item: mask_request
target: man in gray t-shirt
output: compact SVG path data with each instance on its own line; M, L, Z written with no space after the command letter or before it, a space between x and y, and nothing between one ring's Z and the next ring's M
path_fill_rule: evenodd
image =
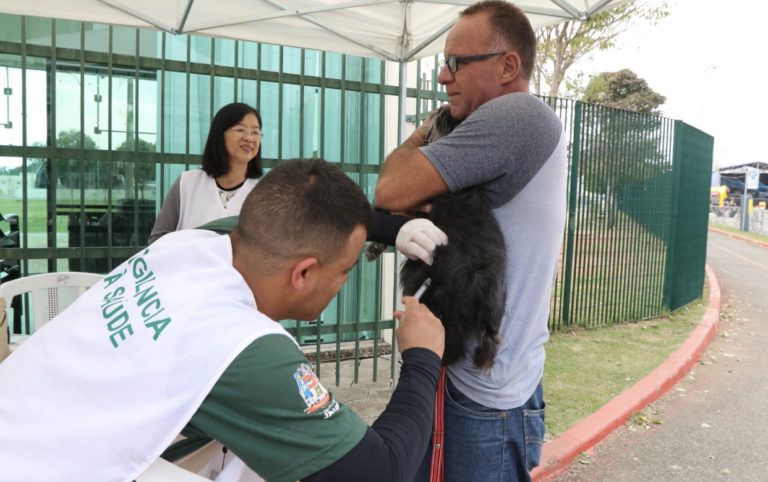
M560 120L546 104L529 93L529 81L535 56L535 36L524 13L508 2L490 1L476 4L463 11L447 37L444 52L447 59L437 78L450 98L451 116L462 121L450 134L427 146L422 143L427 126L423 125L385 160L375 192L375 206L392 211L407 211L444 192L454 192L477 185L490 205L503 233L507 250L505 283L506 303L500 329L502 343L490 371L479 370L471 363L476 341L467 339L467 357L447 367L448 379L445 401L445 480L529 480L528 471L537 465L544 431L541 381L551 293L565 221L566 203L566 141ZM428 464L423 464L424 472L417 480L425 480Z

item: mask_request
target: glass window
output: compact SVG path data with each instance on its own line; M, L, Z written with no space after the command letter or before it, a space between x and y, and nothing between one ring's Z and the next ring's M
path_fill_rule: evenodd
M158 128L157 124L159 112L158 111L159 100L158 89L158 82L151 73L145 77L142 75L139 79L139 86L136 104L138 113L138 151L157 152Z
M23 145L22 93L22 72L20 68L11 66L19 61L18 56L4 55L0 54L0 145Z
M258 69L259 53L259 44L254 42L238 41L238 66L242 68L251 69Z
M245 103L255 108L258 103L258 82L250 79L238 79L237 84L237 101Z
M305 75L312 76L322 76L322 52L314 50L309 50L305 50L304 59L304 71Z
M280 62L280 47L275 45L265 44L260 44L261 49L260 52L260 70L279 72Z
M6 217L10 217L14 214L18 216L18 222L22 221L23 206L22 203L23 196L22 187L22 171L24 167L22 158L14 157L0 157L0 213ZM4 233L8 233L11 229L11 225L8 221L0 222L0 229ZM41 160L35 160L27 163L27 169L36 169ZM36 223L36 228L42 228L42 232L45 233L45 223Z
M90 23L82 23L85 37L85 50L101 52L107 53L109 46L109 26L104 24Z
M202 154L202 153L212 117L211 109L210 86L211 78L207 75L191 74L190 79L189 116L189 123L188 127L189 131L189 153L194 154Z
M218 65L232 67L235 65L234 60L235 41L230 39L214 39L214 61L215 65Z
M123 150L132 149L132 142L129 143L129 134L131 142L133 139L133 134L135 130L135 104L134 100L136 93L135 80L129 71L122 71L120 76L113 75L111 80L112 86L111 111L111 147L118 150ZM110 125L104 126L100 121L100 127L110 132Z
M212 39L208 37L192 36L190 38L190 61L196 63L211 64L211 45Z
M377 84L381 81L382 61L371 59L364 59L365 63L365 81L371 83L375 83Z
M278 158L279 138L279 106L278 102L279 94L279 84L272 82L262 82L261 86L259 111L263 121L261 141L262 158Z
M21 21L22 17L14 15L0 14L0 40L12 42L21 42Z
M283 73L299 74L301 73L302 57L302 49L291 47L283 47Z
M140 38L139 45L139 53L142 57L155 58L162 58L162 40L163 32L139 29L139 34ZM113 49L123 48L122 42L118 42L116 37L113 43ZM116 29L126 27L113 27ZM135 29L126 29L130 31ZM128 47L126 44L124 47Z
M323 117L323 150L322 157L326 160L333 162L341 162L341 132L340 128L341 124L341 91L337 89L325 89L324 94L325 98L324 102Z
M165 58L170 60L183 61L187 61L187 46L189 37L185 36L171 34L167 32L163 33L165 40Z
M74 21L55 19L56 42L56 46L60 48L68 48L80 50L81 46L81 27L82 23Z
M81 87L82 79L78 68L71 64L59 63L55 72L55 112L57 147L79 148L81 144L80 137Z
M48 85L46 72L44 69L45 63L44 59L29 57L27 59L27 68L25 72L26 82L25 96L27 121L26 122L26 145L47 145L48 139L49 121L47 100ZM22 91L20 88L17 93L21 95Z
M325 57L325 76L328 78L341 79L341 73L342 55L337 53L330 52L326 52Z
M379 165L383 160L381 157L381 131L379 127L381 111L381 98L379 94L366 93L364 99L365 99L364 112L364 129L363 133L364 139L364 157L362 162L366 164Z
M222 106L232 103L234 100L234 79L230 77L222 78L224 77L216 77L214 83L214 103L212 117Z
M188 133L187 107L186 96L186 74L179 72L165 72L163 119L164 152L177 153L186 153L186 141Z
M112 52L116 54L120 54L132 56L136 55L135 49L136 45L136 29L122 26L115 26L113 29L113 37Z
M311 86L304 86L304 98L302 107L303 111L303 142L302 157L320 157L320 142L321 114L320 110L321 104L320 88Z
M156 192L157 200L164 199L164 198L171 186L175 181L187 168L184 164L168 163L163 163L159 170L156 178L156 182L162 185L160 190ZM193 166L195 169L197 166Z
M360 116L360 112L361 108L360 103L360 93L355 91L345 91L344 115L344 119L350 121L341 123L344 129L344 155L343 159L345 163L360 163L360 139L362 124Z
M27 44L34 45L51 46L51 39L52 19L36 17L24 17L26 24Z
M281 128L282 138L282 149L281 158L286 159L300 157L301 153L301 146L299 142L301 125L300 120L301 109L300 96L301 91L300 86L284 84L283 87L282 124Z
M346 80L357 81L361 81L361 75L362 59L359 57L346 55L345 58L345 70L346 68L345 76Z

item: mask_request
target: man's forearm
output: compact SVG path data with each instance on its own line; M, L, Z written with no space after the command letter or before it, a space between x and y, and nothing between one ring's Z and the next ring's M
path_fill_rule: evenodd
M386 158L381 168L380 179L383 177L386 178L388 174L392 174L413 162L417 155L420 155L418 148L424 145L422 137L418 130L413 133L399 146L394 149Z
M412 134L404 143L396 148L386 159L382 167L375 190L374 203L377 207L394 212L404 212L449 189L436 169L426 156L420 152L419 147L423 147L423 138L420 129Z
M414 349L403 352L403 366L399 382L386 409L368 430L362 440L347 454L329 466L304 480L313 482L328 481L339 482L365 480L371 482L411 481L426 452L431 433L433 409L440 364L440 358L428 349Z

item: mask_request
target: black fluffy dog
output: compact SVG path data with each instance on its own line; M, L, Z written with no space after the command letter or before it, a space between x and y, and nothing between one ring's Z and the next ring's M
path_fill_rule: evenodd
M403 294L413 295L428 276L433 281L420 299L444 324L446 337L443 364L449 364L462 358L467 350L466 343L473 335L479 341L473 355L474 366L486 370L492 366L500 341L498 329L505 302L504 278L506 259L504 238L488 204L477 189L471 188L455 193L446 193L435 198L426 217L447 234L449 244L436 247L433 264L429 266L419 260L406 260L401 269L400 278ZM451 119L447 108L443 108L435 116L426 142L431 142L448 133L458 122Z

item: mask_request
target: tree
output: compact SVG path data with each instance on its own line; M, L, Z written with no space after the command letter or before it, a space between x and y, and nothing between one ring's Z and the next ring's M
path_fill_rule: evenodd
M56 159L56 171L58 179L64 187L72 189L102 187L107 183L107 177L103 167L99 161L74 159ZM76 129L72 129L60 132L56 139L56 148L62 148L77 149L81 147L81 132ZM82 148L86 150L93 150L97 149L96 142L86 134L82 134Z
M654 25L661 19L669 15L666 2L653 7L646 1L628 2L607 11L596 14L586 21L567 21L538 29L536 33L538 43L536 64L534 69L532 81L535 94L557 97L564 83L567 90L580 93L580 76L567 77L566 73L577 61L596 51L604 51L615 46L616 38L632 26L644 22L648 22ZM546 86L549 90L544 92Z
M630 70L625 69L617 72L605 72L593 77L590 81L581 100L588 103L583 106L582 130L584 134L582 144L583 161L579 166L579 172L585 191L604 195L606 224L609 229L615 225L619 211L628 216L642 218L633 208L634 203L625 201L638 198L638 192L663 183L670 172L668 159L663 154L662 118L658 114L658 108L667 98L649 88L646 81Z
M621 109L650 114L659 114L658 107L666 101L666 97L653 91L644 79L640 78L632 71L627 68L616 72L604 72L591 78L585 90L582 101Z
M137 185L138 193L143 199L144 189L147 182L155 179L155 164L136 162L130 162L125 165L126 182L127 186L131 186L131 177ZM155 152L156 148L155 144L144 140L139 137L136 141L135 152ZM118 151L134 151L134 140L126 140L115 149Z

